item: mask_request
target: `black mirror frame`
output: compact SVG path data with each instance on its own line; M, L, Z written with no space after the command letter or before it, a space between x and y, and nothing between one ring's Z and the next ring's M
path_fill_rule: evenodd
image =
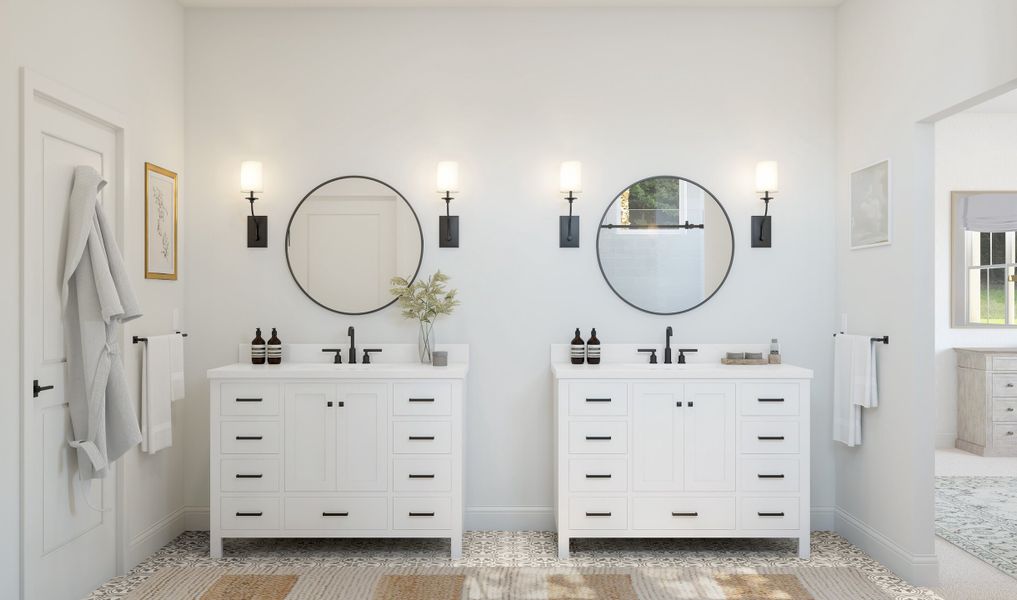
M412 205L400 192L390 185L383 181L374 177L358 175L347 175L333 178L325 181L311 189L300 201L293 210L287 225L285 241L285 250L287 267L294 282L305 296L320 307L334 313L353 316L370 314L381 311L396 302L398 298L393 297L391 301L377 308L368 311L356 312L346 312L324 305L313 297L308 292L299 282L293 272L289 254L290 238L290 230L294 219L302 204L319 189L331 183L346 179L364 179L378 183L388 188L397 194L410 210L413 215L417 225L420 238L420 250L417 267L409 282L413 283L419 274L422 263L424 248L423 232L419 218Z
M733 226L730 217L723 205L711 191L704 186L690 179L684 177L668 175L656 175L641 179L628 185L613 196L606 208L598 225L597 232L596 247L598 266L605 281L613 293L626 304L642 312L657 315L675 315L685 313L693 310L704 304L720 291L730 274L732 269L735 253L735 238ZM604 222L614 204L623 192L645 181L660 178L666 178L675 179L693 184L706 192L717 204L726 219L731 235L731 254L728 266L723 279L714 291L700 302L686 309L672 312L659 312L640 307L626 299L611 283L604 270L601 258L600 239L603 228Z

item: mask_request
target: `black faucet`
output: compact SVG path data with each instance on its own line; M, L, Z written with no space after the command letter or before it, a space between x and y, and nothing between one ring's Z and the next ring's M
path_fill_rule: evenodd
M698 351L697 349L678 349L679 355L677 363L680 364L686 364L686 360L685 353L694 353Z
M349 364L356 364L357 362L356 350L355 341L355 330L353 326L349 326L347 333L350 339L349 356Z
M326 348L321 350L324 352L331 352L335 353L334 360L333 359L334 364L342 364L342 354L343 350L340 348Z
M643 349L642 348L638 349L638 353L650 353L649 364L657 364L657 357L655 349Z
M363 359L363 364L371 364L371 353L378 353L382 352L382 349L372 348L368 348L364 350Z
M670 344L670 340L673 334L673 330L671 326L667 326L666 331L666 339L664 357L664 364L672 364L672 352Z

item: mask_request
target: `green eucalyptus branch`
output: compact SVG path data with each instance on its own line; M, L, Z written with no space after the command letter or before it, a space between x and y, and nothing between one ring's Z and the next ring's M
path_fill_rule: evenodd
M423 323L433 323L436 318L442 315L450 315L460 303L456 296L458 291L454 289L447 290L445 285L450 278L439 270L426 279L419 279L411 284L403 277L392 277L390 293L397 298L404 318L417 320Z

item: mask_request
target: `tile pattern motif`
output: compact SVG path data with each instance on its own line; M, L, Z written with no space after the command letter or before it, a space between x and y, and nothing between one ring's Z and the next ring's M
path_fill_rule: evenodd
M831 532L812 532L812 559L798 559L795 541L758 539L585 539L573 541L571 559L558 561L556 535L552 532L469 531L465 534L462 561L449 561L448 541L431 539L226 539L224 559L211 559L208 554L208 536L206 532L191 531L183 534L123 576L114 578L88 596L86 600L121 600L161 568L198 566L217 567L246 567L269 566L308 567L352 566L421 567L461 566L468 567L662 567L743 568L806 567L853 567L896 600L944 600L930 590L909 585L840 536Z
M1017 477L962 477L936 477L936 533L946 540L1012 576L1017 578Z

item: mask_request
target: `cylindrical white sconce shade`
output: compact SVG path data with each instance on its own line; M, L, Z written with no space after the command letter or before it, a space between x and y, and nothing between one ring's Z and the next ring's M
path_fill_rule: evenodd
M263 192L263 182L262 163L258 161L245 161L241 163L240 176L240 190L245 193L252 192Z
M756 168L756 192L768 192L775 193L779 190L778 183L778 163L775 161L762 161L757 163Z
M560 172L560 191L564 193L573 192L582 192L582 166L580 161L566 161L561 163Z
M458 163L454 161L442 161L437 164L436 179L436 188L438 192L459 192L459 178Z

